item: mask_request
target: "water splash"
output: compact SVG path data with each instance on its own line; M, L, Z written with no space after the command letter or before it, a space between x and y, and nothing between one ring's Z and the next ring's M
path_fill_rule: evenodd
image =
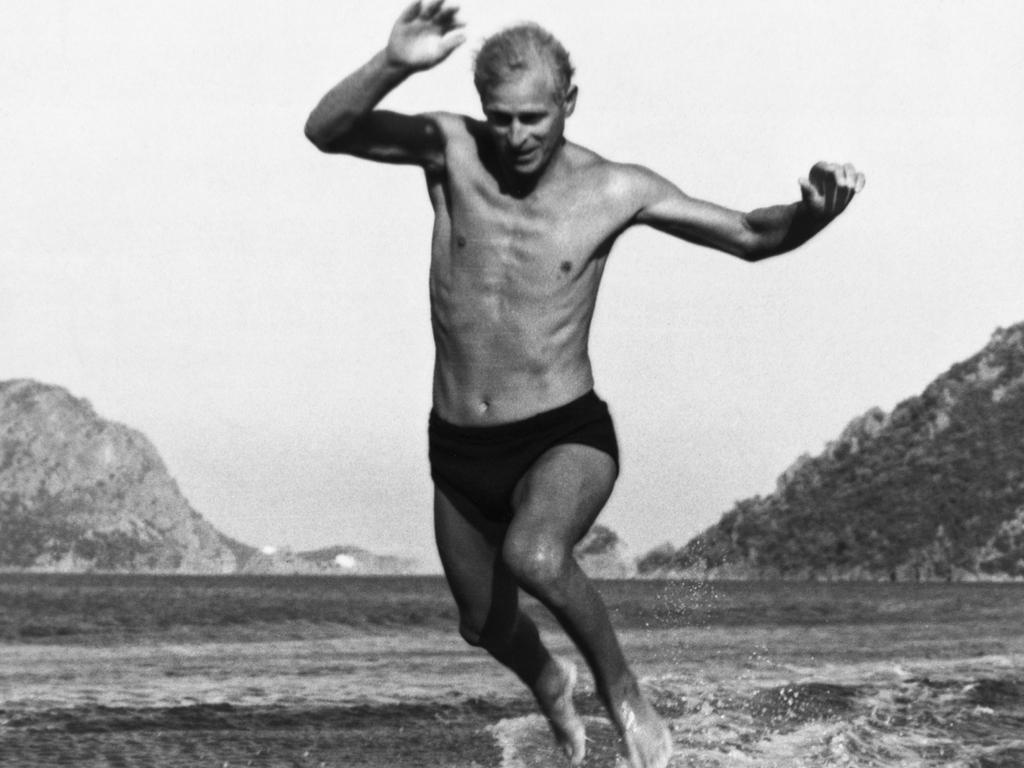
M677 751L670 764L674 768L958 768L1020 768L1024 762L1024 677L1010 659L996 657L959 662L921 662L903 667L873 663L835 667L836 681L800 680L779 685L757 685L750 674L712 685L703 680L665 675L643 682L657 706L669 718ZM501 720L491 731L503 751L502 768L529 768L562 764L544 719L533 715ZM587 723L590 746L587 768L618 768L617 739L605 720L589 716ZM1007 663L1015 670L1009 677Z

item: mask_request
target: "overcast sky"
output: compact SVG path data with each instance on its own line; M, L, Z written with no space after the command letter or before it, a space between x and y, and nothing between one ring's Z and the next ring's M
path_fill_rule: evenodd
M31 378L65 387L110 419L138 428L152 440L193 507L220 529L250 544L310 548L340 543L413 556L434 565L425 428L429 409L432 356L426 284L431 216L420 171L318 154L301 135L306 116L323 92L381 47L403 3L5 0L0 16L0 379ZM408 81L385 102L391 109L480 112L470 78L471 56L482 37L510 21L536 19L564 40L577 66L580 98L567 135L611 159L647 164L693 195L744 210L799 199L798 180L817 159L853 162L867 174L867 187L842 218L800 251L755 266L648 231L631 230L615 246L605 276L590 344L599 392L609 402L620 433L624 474L601 521L617 530L637 555L666 540L680 546L742 498L772 491L777 476L802 452L818 453L854 417L875 405L888 409L982 346L995 328L1024 320L1024 196L1017 178L1024 163L1024 3L936 0L905 2L576 2L471 0L462 6L470 41L439 68Z

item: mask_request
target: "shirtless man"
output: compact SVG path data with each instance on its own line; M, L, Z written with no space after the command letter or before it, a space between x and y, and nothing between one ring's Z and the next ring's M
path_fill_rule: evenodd
M475 77L485 121L442 112L409 116L374 108L409 75L437 65L465 40L455 6L444 0L425 0L412 3L395 23L386 47L327 93L309 116L305 134L321 150L382 162L418 165L424 170L434 214L429 290L436 351L429 433L436 539L445 572L460 613L460 632L469 643L483 647L529 686L573 766L583 762L585 730L571 703L576 668L548 653L532 621L517 606L520 587L539 599L560 622L591 667L598 693L620 735L631 768L663 768L671 758L672 742L668 728L643 695L625 659L599 595L571 554L608 499L619 470L615 434L605 405L594 393L587 338L602 272L616 237L638 223L753 262L796 248L842 212L865 180L852 166L818 163L801 182L801 201L742 213L692 198L645 167L614 163L564 138L565 121L574 111L577 94L567 53L555 39L536 25L518 25L487 39L476 58Z

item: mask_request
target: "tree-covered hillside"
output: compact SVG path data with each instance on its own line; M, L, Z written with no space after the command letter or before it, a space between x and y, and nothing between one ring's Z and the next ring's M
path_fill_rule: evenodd
M775 494L742 500L717 523L680 549L661 548L640 559L640 573L685 575L701 578L931 579L1024 578L1024 324L997 331L984 350L941 375L919 395L901 402L889 415L876 408L853 421L819 457L802 456L779 479Z

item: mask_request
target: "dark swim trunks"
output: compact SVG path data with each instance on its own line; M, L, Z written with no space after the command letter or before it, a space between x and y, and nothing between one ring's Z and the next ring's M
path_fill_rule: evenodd
M519 481L543 453L555 446L565 444L580 444L593 447L606 453L619 465L618 447L613 424L606 403L591 391L572 402L520 421L490 426L459 426L445 421L431 411L428 432L431 475L437 487L466 515L466 502L486 518L500 522L511 521L513 491Z

